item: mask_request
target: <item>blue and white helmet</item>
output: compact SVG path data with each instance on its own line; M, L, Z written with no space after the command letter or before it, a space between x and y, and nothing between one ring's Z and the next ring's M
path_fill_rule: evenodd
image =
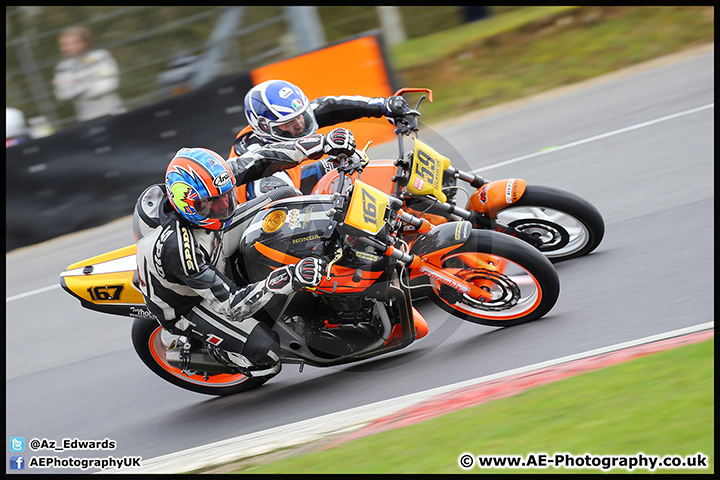
M255 134L269 142L290 140L306 136L315 133L318 127L308 99L300 88L286 81L280 80L269 80L255 86L246 94L244 104L246 117Z

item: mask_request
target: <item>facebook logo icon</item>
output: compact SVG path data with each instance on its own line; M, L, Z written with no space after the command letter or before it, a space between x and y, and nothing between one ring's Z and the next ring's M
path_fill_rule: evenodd
M24 456L22 455L11 455L10 458L10 469L13 470L23 470L24 468Z

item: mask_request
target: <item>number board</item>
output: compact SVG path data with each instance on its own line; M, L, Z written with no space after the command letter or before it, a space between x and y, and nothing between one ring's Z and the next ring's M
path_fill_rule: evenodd
M365 232L374 234L378 232L384 224L384 218L387 207L389 203L387 194L360 181L355 181L354 187L347 214L345 220L345 224Z
M446 196L442 191L442 174L451 165L451 161L446 157L438 153L428 145L422 142L418 139L415 139L415 147L410 179L406 188L411 193L417 195L434 195L441 203L447 200Z

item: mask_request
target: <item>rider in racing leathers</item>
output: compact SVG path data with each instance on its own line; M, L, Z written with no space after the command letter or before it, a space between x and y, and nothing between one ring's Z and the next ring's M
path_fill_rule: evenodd
M300 88L291 83L281 80L269 80L255 86L246 94L244 104L248 126L239 132L231 149L230 158L242 155L261 147L272 149L273 144L311 135L319 128L366 117L396 117L412 112L402 96L379 97L349 96L323 96L310 101ZM308 194L320 178L334 167L322 160L287 170L261 182L249 182L238 189L238 195L241 202L251 199L255 196L279 185L289 184L300 188L303 193ZM282 157L283 149L278 147L278 156ZM263 189L259 192L255 192L259 188Z
M227 260L238 246L223 247L223 234L241 220L234 216L237 207L236 188L239 179L250 179L266 170L272 162L274 168L288 168L310 155L353 153L355 148L347 143L348 137L342 135L344 143L334 143L331 136L315 135L308 139L298 139L294 150L288 142L286 156L296 159L292 164L279 165L272 156L262 157L262 149L257 150L252 158L245 157L239 164L235 159L226 161L216 153L202 148L184 148L178 151L167 167L164 185L152 185L139 197L133 221L137 245L137 263L140 288L148 308L164 328L176 335L197 336L206 343L210 355L220 362L237 368L243 373L256 377L270 378L280 371L280 354L279 339L269 326L251 317L275 295L287 295L297 290L318 285L325 268L324 262L313 257L276 269L263 281L239 287L226 274Z

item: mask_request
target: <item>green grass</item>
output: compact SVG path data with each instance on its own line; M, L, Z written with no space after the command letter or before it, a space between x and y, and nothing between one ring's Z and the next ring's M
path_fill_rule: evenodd
M390 57L402 85L432 88L436 103L425 103L421 110L426 120L437 121L581 81L677 51L688 46L714 41L714 7L681 7L536 7L517 10L478 22L406 42L391 50Z
M543 7L528 7L491 17L482 21L463 25L459 27L424 36L409 40L391 49L390 56L394 67L400 70L441 61L474 43L505 32L518 29L531 23L565 12L579 8L572 6L547 6Z
M693 455L700 452L709 457L707 469L657 469L654 473L714 473L714 342L711 340L658 353L526 391L517 395L445 415L421 423L348 442L327 450L291 457L260 466L250 466L237 473L463 473L457 462L459 455L466 452L476 455L526 455L530 453L568 453L578 456L587 454L600 455ZM468 472L483 473L603 473L598 469L518 469L482 470L474 468ZM649 473L648 469L635 469L634 473ZM609 473L627 473L616 468Z

